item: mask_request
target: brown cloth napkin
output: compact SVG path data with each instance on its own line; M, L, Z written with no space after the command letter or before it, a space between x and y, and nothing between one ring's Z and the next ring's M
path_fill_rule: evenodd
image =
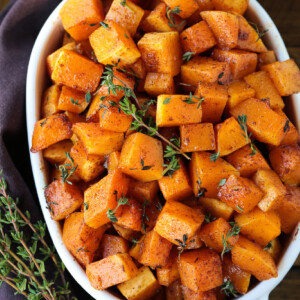
M60 1L58 0L12 0L8 6L0 15L0 170L3 169L5 178L7 179L10 194L15 197L20 197L20 206L22 210L29 210L33 220L42 219L42 217L32 177L27 140L25 113L25 92L27 68L31 51L35 40L44 22ZM14 295L14 290L4 283L0 290L0 300L21 299L25 297ZM87 300L92 299L69 277L74 296L78 298Z

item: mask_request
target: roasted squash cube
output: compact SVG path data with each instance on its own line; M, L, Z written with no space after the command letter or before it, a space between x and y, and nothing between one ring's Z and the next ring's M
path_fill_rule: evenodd
M253 176L253 180L255 183L265 194L262 200L258 204L258 206L262 211L267 212L267 211L277 209L286 194L286 190L279 177L273 170L267 169L268 170L263 169L259 169Z
M258 141L271 144L276 146L280 144L286 134L285 130L286 118L280 115L271 109L267 101L263 101L258 99L251 98L240 103L231 109L230 112L236 119L239 116L245 115L247 118L247 126L249 130Z
M169 300L183 300L182 293L181 281L179 280L174 282L170 285L171 286L166 287L166 299Z
M218 61L222 62L226 62L229 64L233 79L236 80L241 79L245 76L254 72L255 72L257 65L257 54L255 53L245 51L241 50L230 50L228 51L219 49L215 49L212 55L212 58L216 59Z
M215 290L205 291L201 291L195 292L184 286L181 287L182 291L183 299L188 300L204 300L202 299L209 300L215 300L217 299Z
M128 195L140 201L140 202L144 202L146 200L145 199L150 202L153 202L157 194L159 188L158 183L157 181L143 182L132 179L131 179L128 192Z
M167 5L168 6L172 9L178 6L180 7L180 9L179 16L184 19L188 18L189 17L198 9L198 5L196 0L163 0Z
M217 218L222 218L226 220L227 222L232 217L234 210L229 206L223 202L217 199L211 198L201 198L200 203L203 208L208 215L210 214L212 218L216 219Z
M286 146L285 145L274 148L269 154L269 157L272 167L279 176L282 181L287 184L296 185L300 184L300 147L297 145Z
M122 133L105 130L102 130L99 125L100 124L94 123L77 123L72 126L73 131L84 145L85 149L88 154L105 155L109 154L112 152L121 150L124 140L124 134Z
M107 167L108 173L110 173L114 171L114 170L118 168L118 166L120 158L120 153L119 151L115 151L115 152L110 153L107 158Z
M277 277L277 268L274 261L268 252L263 250L260 246L256 244L241 236L240 236L238 241L232 249L231 251L232 257L232 262L237 265L243 270L253 275L260 281L267 280L274 277Z
M114 285L127 281L134 277L138 274L138 270L135 264L130 256L126 253L120 254L121 253L104 258L104 259L87 265L86 269L86 273L92 286L97 290L103 290Z
M202 21L186 29L180 34L181 43L184 52L191 52L194 54L199 54L208 50L213 47L217 44L216 40L212 32L209 28L205 21Z
M181 150L185 152L206 151L215 150L215 136L212 123L201 123L199 124L188 124L180 126L180 130Z
M219 256L217 253L210 249L205 248L205 249L194 250L181 254L181 258L178 261L178 267L181 280L182 284L190 289L195 292L202 291L207 291L221 285L223 281L222 270L222 264Z
M56 114L47 117L44 119L40 120L35 123L34 130L32 138L32 143L31 152L35 153L44 149L63 140L70 139L72 136L71 124L65 114Z
M106 15L105 20L112 20L119 24L123 27L128 30L128 31L132 37L134 36L141 21L144 15L144 10L131 1L130 0L126 0L126 5L122 5L122 1L118 0L114 0L112 3L108 12Z
M262 70L264 70L268 72L275 85L281 96L288 96L300 92L300 71L297 65L293 59L291 59L281 62L276 62L266 65L262 66Z
M144 88L147 93L151 96L157 96L163 94L174 94L175 92L175 86L173 77L169 74L151 73L147 73L147 75L145 79Z
M108 234L104 234L101 241L100 248L100 254L101 258L106 258L106 257L120 253L127 253L129 250L129 245L128 241L121 237Z
M116 223L114 223L112 224L117 233L122 237L127 240L131 242L132 242L133 239L137 239L136 240L140 239L141 235L141 233L127 228L121 226Z
M258 67L260 70L262 66L265 65L273 63L277 61L275 53L273 50L271 50L261 53L258 54Z
M266 251L269 252L269 253L276 263L278 263L280 257L282 253L282 247L280 243L279 238L276 238L269 243L266 248L267 248Z
M133 246L129 251L130 256L134 258L136 260L138 260L141 247L145 237L145 235L144 235L137 241L139 242L134 244L136 245L133 245Z
M138 180L146 182L156 180L162 178L163 166L163 151L161 142L151 137L141 133L134 133L127 137L124 144L122 148L119 165L119 168L125 173Z
M196 233L200 227L204 220L204 214L198 210L194 208L189 207L179 202L171 202L166 203L163 208L158 217L154 230L160 235L165 238L173 244L178 245L178 240L183 241L185 235L187 237L186 241L190 241L191 239Z
M83 203L83 196L81 190L74 184L64 183L62 179L56 180L49 184L45 190L45 196L49 209L52 219L56 221L63 220L67 216L79 208L80 208Z
M43 118L45 118L49 116L59 112L60 111L58 108L58 102L61 91L60 87L57 85L53 85L46 89L46 90L43 95L43 97L41 107L41 113Z
M247 9L248 8L249 0L233 0L235 1L229 0L212 0L213 5L216 10L224 11L235 12L238 14L243 15Z
M162 73L170 74L173 76L177 75L180 71L180 69L182 62L182 54L178 32L157 32L153 33L147 33L140 39L138 43L138 47L141 53L142 58L146 66L147 72Z
M198 99L192 96L182 95L159 95L157 99L157 107L156 122L157 126L162 127L167 127L178 126L184 124L198 123L201 122L202 116L202 108L199 104ZM185 101L189 101L189 99L192 99L193 103L188 103Z
M84 217L85 223L89 226L93 228L98 228L103 225L111 221L107 216L107 212L110 208L112 210L116 208L117 204L117 200L121 197L126 195L128 189L129 179L124 175L117 169L113 172L109 174L99 181L87 189L84 193L84 202L87 203L88 208L84 212ZM123 206L120 206L115 213L117 219L121 215Z
M130 34L127 30L117 23L111 20L106 21L107 26L102 26L95 31L90 35L89 39L92 47L99 62L105 64L115 64L119 62L120 65L129 65L135 63L141 55L130 35Z
M66 159L66 152L70 152L71 148L72 148L73 144L70 140L66 140L59 142L50 146L44 150L43 151L43 157L52 164L55 165L55 164L59 165L63 163Z
M232 174L239 175L239 172L231 165L221 158L219 158L215 161L211 161L211 153L205 152L193 152L192 157L190 164L190 173L193 189L195 196L197 196L201 187L206 189L205 197L216 197L218 192L218 186L221 179L226 179Z

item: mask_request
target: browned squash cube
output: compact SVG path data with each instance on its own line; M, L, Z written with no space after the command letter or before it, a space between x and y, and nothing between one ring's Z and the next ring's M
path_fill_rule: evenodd
M87 203L88 208L84 210L84 215L85 223L89 226L93 228L98 228L103 225L111 221L107 216L107 212L110 208L112 210L116 208L118 199L126 195L128 188L129 181L127 177L121 173L118 169L113 172L109 174L99 181L87 189L84 193L84 202ZM115 213L117 219L121 215L123 206L120 206Z
M121 226L116 223L114 223L112 224L117 233L122 237L127 240L131 242L132 242L133 239L139 240L141 236L141 233L127 228L125 228Z
M158 183L157 181L143 182L132 179L131 180L129 186L128 195L138 200L143 203L146 198L148 202L153 202L157 194L159 188Z
M268 74L266 71L260 71L246 76L244 79L255 91L256 95L256 98L263 99L269 99L271 108L276 108L283 109L284 107L284 103L276 88L273 83Z
M165 73L170 74L173 76L177 75L180 71L180 69L182 62L182 54L178 32L155 32L153 33L147 33L140 39L138 43L138 47L141 53L142 58L146 66L147 72L161 73Z
M262 66L265 65L273 63L277 61L275 53L273 50L268 50L268 51L261 53L258 54L258 67L260 70Z
M287 184L296 185L300 184L300 148L298 145L288 146L283 145L275 148L269 153L269 157L272 167L279 176L283 182Z
M63 220L67 216L76 210L80 208L83 203L83 196L81 190L74 184L64 183L62 179L56 180L49 184L45 190L45 196L49 209L52 219L56 221Z
M267 250L276 263L278 263L279 260L282 253L282 247L280 243L279 238L276 238L268 244Z
M231 49L236 47L238 42L238 38L239 24L237 16L233 14L227 12L219 11L204 11L200 13L200 14L203 19L208 25L212 31L216 38L218 45L221 49ZM226 38L223 37L226 36Z
M282 183L279 177L273 170L267 169L268 170L263 169L259 169L253 176L253 180L255 183L265 194L262 200L258 204L258 206L262 211L267 212L267 211L277 209L286 194L286 189Z
M183 300L182 293L182 288L181 281L179 280L174 282L171 285L166 288L166 299L169 300Z
M183 294L185 300L203 300L201 299L210 300L215 300L217 299L216 292L215 290L205 291L204 292L202 291L195 292L184 286L181 287L182 292L182 296Z
M161 94L174 94L175 92L175 86L173 77L169 74L151 73L147 73L147 75L145 79L144 88L147 93L151 96L157 96Z
M196 0L163 0L167 5L168 6L172 9L178 6L179 6L180 10L179 15L181 18L185 19L189 17L198 9L198 5Z
M153 138L142 133L134 133L127 137L124 144L122 148L119 165L119 168L125 173L138 180L146 182L156 180L162 178L163 168L163 151L161 142Z
M65 114L56 114L47 117L44 119L40 120L35 123L34 130L32 138L32 143L31 152L35 153L44 149L63 140L70 139L72 136L71 124Z
M200 97L195 98L194 96L180 95L159 95L157 99L157 104L156 125L159 127L167 127L178 126L184 124L198 123L201 122L202 116L202 107L200 103ZM191 98L193 103L187 103Z
M122 4L122 1L118 0L114 0L111 5L109 10L105 17L105 20L112 20L119 24L123 27L128 30L128 31L132 37L134 36L141 21L144 15L144 10L133 2L129 0L126 0L125 5Z
M92 32L96 29L99 22L103 21L104 17L102 2L95 0L68 0L64 5L60 11L61 18L64 29L69 33L71 37L78 41L86 40Z
M143 243L145 236L144 234L142 237L138 239L138 243L135 243L131 249L129 251L130 256L134 258L136 260L138 260L141 247Z
M223 218L227 221L231 218L234 212L234 210L229 206L225 203L217 199L211 198L201 198L200 204L204 209L207 214L210 214L213 219L219 218Z
M98 61L103 64L115 64L119 62L120 65L129 65L135 63L141 55L130 35L130 34L127 30L117 23L111 20L107 20L104 24L107 25L102 26L95 31L90 35L89 39Z
M245 76L252 73L256 70L257 64L257 54L255 53L245 51L241 50L230 50L228 51L219 49L215 49L212 55L212 58L216 59L218 61L222 62L226 62L229 64L233 78L234 79L236 80L241 79Z
M254 138L261 142L268 143L275 146L280 144L286 134L285 129L286 122L286 118L280 115L271 109L267 101L251 98L240 103L231 109L230 113L236 118L239 116L245 115L247 118L247 126L250 132L252 132Z
M100 249L100 254L101 258L106 258L106 257L120 253L127 253L129 250L129 245L128 241L121 237L108 234L104 234L101 240Z
M281 96L288 96L300 92L300 71L297 65L293 59L291 59L281 62L276 62L266 65L262 66L262 70L264 70L268 72L275 85Z
M112 152L121 150L124 140L124 134L122 133L105 130L102 130L99 125L100 124L94 123L77 123L72 126L73 131L79 139L83 144L87 153L89 154L102 155L107 155Z
M232 174L239 175L239 172L231 165L221 158L219 158L215 161L211 160L211 153L205 152L193 152L192 157L190 164L190 177L192 182L193 190L196 197L202 187L206 189L205 197L216 197L218 192L218 186L221 179L226 179Z
M127 281L134 277L138 274L138 270L135 264L130 256L126 253L118 254L110 256L103 259L87 265L86 269L86 273L93 288L97 290L103 290L114 285Z
M180 130L181 150L185 152L206 151L215 150L215 136L213 128L213 124L209 123L201 123L197 124L188 124L180 126Z
M195 250L183 253L178 261L178 267L182 284L190 289L195 292L202 291L208 291L216 287L221 285L223 281L222 270L222 264L219 255L211 249L203 249Z
M86 118L87 122L99 122L99 115L100 105L103 104L102 95L97 93L92 99L88 110L86 114ZM105 99L105 100L117 102L119 100L114 96L107 96Z
M178 240L183 241L186 235L186 241L190 241L191 239L196 233L200 227L204 220L204 214L197 209L189 207L179 202L172 202L166 202L163 208L158 217L154 230L160 235L165 238L173 244L178 245Z
M41 114L43 118L45 118L49 116L59 112L60 111L58 108L58 102L61 91L60 87L57 85L53 85L46 89L46 90L43 95L43 97L41 107Z
M213 47L217 44L216 40L212 32L209 28L205 21L202 21L186 29L180 34L181 43L184 52L191 52L194 54L199 54L208 50Z
M237 212L241 214L245 214L252 210L264 196L264 194L254 183L254 182L249 179L241 177L234 175L230 175L228 179L226 180L225 184L219 187L218 198L234 209Z
M43 157L52 164L54 165L56 164L58 165L63 164L66 159L66 152L70 152L71 148L72 148L73 144L70 140L66 140L59 142L50 146L44 150L43 151Z
M242 148L230 154L226 157L226 160L231 164L239 171L241 176L244 177L249 177L255 173L258 169L270 169L270 167L265 159L259 150L255 147L256 153L252 156L253 151L249 145L247 145Z
M110 173L114 171L114 170L118 168L118 166L120 158L120 153L119 151L115 151L115 152L110 153L107 158L107 167L108 173Z

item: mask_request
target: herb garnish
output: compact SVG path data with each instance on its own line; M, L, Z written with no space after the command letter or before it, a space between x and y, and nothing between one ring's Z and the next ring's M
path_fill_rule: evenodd
M184 241L181 241L177 239L174 240L177 241L179 245L177 248L178 250L178 257L180 261L180 257L182 253L187 245L187 243L186 243L188 238L187 234L184 234L182 240Z
M127 7L131 12L135 14L135 11L130 7L129 6L126 2L126 0L121 0L120 3L123 7Z
M233 285L233 284L234 283L229 280L225 279L222 285L221 286L221 290L220 288L221 293L225 294L228 297L238 297L239 295L237 291L235 289Z
M272 242L269 242L263 249L263 250L267 250L271 248L272 248Z
M104 27L105 28L109 28L109 25L108 24L104 22L100 22L100 25Z
M167 97L169 98L165 98L165 101L164 99L163 104L169 104L172 97Z
M197 53L193 52L188 51L184 53L183 56L183 61L186 61L187 62L191 60L192 56L193 55Z
M207 223L209 223L217 219L215 217L211 217L211 213L209 212L205 214L205 219L203 220Z
M216 152L218 153L215 153L211 155L210 156L210 161L217 162L215 161L219 158L220 152Z
M113 222L117 222L118 220L115 214L116 211L120 206L125 205L129 205L128 201L129 201L127 197L126 199L123 195L118 199L117 200L118 192L115 190L113 194L114 194L116 198L117 206L113 209L108 209L107 213L106 214L109 220Z
M206 192L207 192L207 189L203 187L201 187L201 180L198 174L197 173L198 178L197 182L196 182L198 186L198 192L196 197L199 199L202 197L204 197Z
M92 97L90 91L88 91L85 95L85 99L86 103L89 103L90 102Z
M87 205L89 204L85 202L83 203L84 205L84 209L87 210L88 210L89 205Z
M60 177L62 178L64 184L66 182L71 185L72 185L72 182L68 180L70 177L76 170L78 166L77 164L75 167L73 158L71 157L69 152L66 152L65 154L67 158L70 162L59 166L58 169L61 173Z
M144 196L144 200L145 200L142 205L143 209L142 214L141 220L142 218L142 229L145 234L146 232L146 230L148 226L146 223L146 221L149 221L149 217L146 214L146 207L150 205L150 203Z
M190 93L189 97L185 97L183 101L182 99L182 101L188 104L194 104L198 103L197 109L199 109L202 103L205 99L204 97L198 98L200 97L193 96L191 92ZM197 100L198 101L193 101L193 98Z
M79 100L77 100L75 101L72 97L71 99L71 103L77 106L81 107L80 103L79 105Z
M175 18L174 14L179 14L182 10L181 11L180 6L177 6L172 9L168 6L167 7L166 12L166 16L169 21L168 24L170 27L175 28L182 26L186 21L183 20L180 24L176 24Z
M81 247L79 248L78 248L76 252L78 253L79 252L90 252L90 251L85 249L85 247Z
M154 166L146 166L144 165L144 161L141 157L141 166L142 166L141 170L148 170L152 168Z
M224 72L221 72L218 77L218 84L221 85L225 85L219 80L224 76Z
M284 127L284 132L286 132L290 130L290 124L289 126L290 121L288 120L287 120Z
M238 210L243 211L244 211L241 207L237 205L238 206L236 206Z
M263 27L264 26L251 22L248 23L254 28L254 29L258 35L258 37L256 41L257 42L269 31L268 29L264 30L262 30L260 33L260 28L263 29Z
M241 227L240 227L233 222L231 223L230 223L233 227L230 229L228 231L225 237L224 238L224 234L222 237L223 249L221 254L221 258L223 259L223 255L228 252L231 251L232 247L229 243L228 240L230 237L236 236L240 233Z
M220 180L218 187L222 187L226 182L226 178L224 178Z
M42 127L46 124L47 120L47 118L45 118L45 120L40 123L41 128Z

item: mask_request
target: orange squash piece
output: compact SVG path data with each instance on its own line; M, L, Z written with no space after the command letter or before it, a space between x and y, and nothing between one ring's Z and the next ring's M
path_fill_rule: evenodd
M101 240L100 249L100 254L101 258L106 258L106 257L120 253L127 253L129 250L129 244L126 240L119 236L116 236L108 234L104 234Z
M41 114L43 118L45 118L56 113L60 112L60 110L58 108L58 102L61 91L60 87L57 85L53 85L48 88L45 91L43 95L42 103L41 108Z
M144 202L146 198L146 200L152 203L154 200L157 194L159 188L158 183L157 181L143 182L132 179L131 180L129 186L128 195L136 199L141 202Z
M235 1L229 0L212 0L212 3L215 9L217 10L224 11L235 12L238 14L243 15L246 11L248 7L249 1L250 0L233 0Z
M70 140L64 140L62 141L57 143L50 146L44 150L43 151L43 157L53 165L58 165L63 164L66 159L66 152L70 152L71 148L72 148L73 144Z
M198 249L204 246L204 244L202 240L201 239L200 235L200 231L199 229L196 233L190 240L187 244L185 248L185 250L189 250Z
M103 290L114 285L124 282L134 277L138 274L138 270L135 264L132 259L126 252L122 254L118 254L107 257L99 261L87 265L86 269L86 273L91 284L96 290Z
M97 228L111 221L107 217L108 208L112 210L117 207L117 200L122 196L126 196L128 188L129 179L121 173L118 169L113 172L109 174L99 181L87 189L84 193L84 202L87 203L88 208L84 212L84 217L85 223L89 226L93 228ZM121 215L123 206L120 206L118 210L115 213L117 219Z
M258 69L261 69L263 65L265 65L273 63L277 61L275 53L273 50L268 50L268 51L261 53L258 54Z
M211 215L214 219L218 218L222 218L226 220L226 221L230 220L233 214L234 210L229 206L225 203L217 199L211 198L201 198L200 203L201 205L204 209L206 213L211 214Z
M34 130L32 137L32 143L31 152L35 153L44 149L63 140L70 139L72 136L71 124L65 114L55 114L38 121L35 123Z
M141 235L141 233L127 228L121 226L116 223L114 223L112 224L114 228L119 235L126 240L130 241L131 243L133 238L137 240L140 239Z
M274 261L268 252L263 250L260 246L256 244L241 236L240 236L238 241L235 245L231 251L232 257L232 262L237 265L243 270L253 275L260 281L267 280L274 277L277 277L278 273L277 272L277 268Z
M166 299L169 300L183 300L182 295L181 283L179 279L178 281L173 282L171 285L166 288Z
M180 11L179 16L184 19L188 18L189 17L198 9L198 5L196 0L184 0L186 1L178 0L163 0L167 5L168 6L172 9L178 6L180 7Z
M181 289L182 289L182 293L183 295L185 300L216 300L217 298L215 290L205 291L204 292L202 291L195 292L184 286L182 286Z
M106 229L106 226L99 227L98 229L94 229L88 226L84 222L84 212L75 212L68 216L65 220L63 228L62 236L64 244L67 248L72 254L78 260L80 264L85 266L93 262L94 257L104 233Z
M151 73L147 73L145 80L144 88L147 93L151 96L157 96L161 94L174 94L175 92L175 86L173 77L169 74L153 73L149 72Z
M202 291L208 291L216 287L221 285L223 281L222 270L222 266L220 258L217 253L210 249L205 248L203 249L195 250L183 253L178 263L178 267L181 280L182 284L190 289L195 292Z
M134 258L136 260L138 260L141 247L145 237L145 235L143 235L139 240L138 238L138 243L134 243L136 244L132 246L129 251L130 256Z
M110 173L114 171L114 170L118 168L118 166L120 158L120 153L119 151L115 151L115 152L110 153L107 158L107 167L108 173Z

